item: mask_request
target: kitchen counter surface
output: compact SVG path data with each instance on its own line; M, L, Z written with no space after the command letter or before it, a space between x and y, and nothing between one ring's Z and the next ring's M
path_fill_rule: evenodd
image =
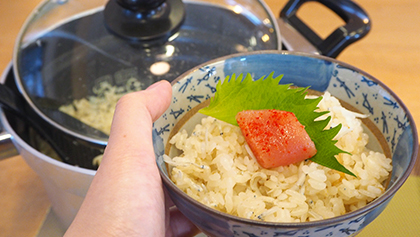
M339 55L337 59L352 65L365 71L382 81L387 85L401 98L413 115L419 130L420 122L420 33L420 1L416 0L358 0L354 2L362 6L368 13L372 21L372 30L366 37L350 46ZM20 155L0 162L0 236L37 236L42 225L49 212L50 203L40 179L35 172L31 170ZM24 21L33 9L39 4L40 0L19 0L7 1L1 0L0 5L0 70L4 70L11 60L15 40ZM338 26L340 22L337 17L323 9L317 4L309 2L299 13L303 20L316 29L321 36L325 36ZM266 0L267 3L277 17L286 0ZM411 176L420 175L420 166L419 161Z

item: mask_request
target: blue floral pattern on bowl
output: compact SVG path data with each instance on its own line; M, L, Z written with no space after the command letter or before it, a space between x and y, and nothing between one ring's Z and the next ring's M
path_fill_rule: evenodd
M353 236L380 214L394 194L401 186L408 176L414 163L417 152L418 137L414 122L408 110L399 98L388 88L378 80L360 70L339 61L320 56L277 51L262 51L225 57L198 67L180 76L173 84L173 96L170 108L154 124L154 129L153 133L156 157L163 181L169 194L179 209L201 229L206 233L213 236ZM244 73L250 73L256 79L272 72L276 75L285 74L280 83L292 83L297 86L308 87L321 92L328 91L336 97L352 106L364 114L370 114L369 118L372 122L383 135L392 154L394 168L387 191L380 197L365 207L353 212L327 220L304 223L265 223L234 217L212 210L189 197L181 191L170 181L166 167L162 157L171 131L187 112L214 95L217 83L228 75Z

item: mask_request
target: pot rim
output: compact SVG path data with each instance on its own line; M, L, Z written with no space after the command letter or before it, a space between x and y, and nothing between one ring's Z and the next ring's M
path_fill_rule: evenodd
M93 170L72 165L57 160L42 153L34 148L23 140L14 130L9 123L4 112L2 108L0 108L0 123L3 127L5 131L9 133L12 137L12 141L16 142L23 149L34 155L39 158L43 161L66 170L73 171L79 173L93 176L96 174L96 170ZM8 73L10 73L12 69L12 64L11 61L3 72L0 79L0 83L4 83L6 79ZM19 155L26 159L21 153L18 148Z

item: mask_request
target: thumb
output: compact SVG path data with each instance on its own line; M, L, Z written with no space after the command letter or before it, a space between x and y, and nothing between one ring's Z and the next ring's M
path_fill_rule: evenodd
M145 153L154 157L152 139L152 124L169 106L172 91L170 83L167 81L159 81L145 90L128 94L124 96L118 101L115 112L111 129L111 134L109 139L107 152L110 153L124 154L129 157L138 157L138 152ZM118 155L106 154L107 157L118 158Z
M105 166L108 159L111 160L118 159L121 165L122 156L129 158L125 161L144 162L148 164L139 164L143 167L155 167L155 162L152 138L152 123L169 107L172 90L169 82L162 80L152 85L145 90L132 93L123 96L117 103L114 116L107 148L101 166ZM144 158L149 156L149 160Z
M165 222L164 196L159 173L155 161L152 137L152 123L169 107L172 89L170 83L166 81L161 81L154 84L145 90L124 95L118 102L114 115L109 141L100 166L94 178L83 203L70 229L79 234L89 232L89 235L101 235L105 232L112 233L116 235L127 235L121 232L128 231L149 236L159 236L164 234Z

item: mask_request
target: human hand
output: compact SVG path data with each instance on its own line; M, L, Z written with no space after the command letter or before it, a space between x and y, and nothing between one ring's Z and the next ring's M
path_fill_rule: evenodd
M171 98L171 87L168 81L159 81L145 90L125 95L118 102L114 116L109 141L100 166L94 178L83 203L75 219L67 231L65 236L178 236L192 236L198 232L195 226L176 210L169 211L170 202L166 202L161 180L155 160L152 138L152 123L168 108Z

